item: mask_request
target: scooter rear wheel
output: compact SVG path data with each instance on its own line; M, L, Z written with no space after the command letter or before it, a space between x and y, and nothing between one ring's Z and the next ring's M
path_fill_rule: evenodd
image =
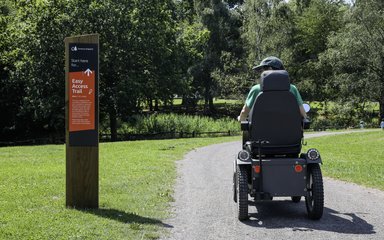
M310 219L317 220L321 218L323 214L324 203L324 199L323 182L321 170L319 164L310 164L312 165L308 165L307 188L308 194L305 198L306 205L308 216Z
M239 166L238 164L236 174L237 172L237 179L236 188L237 198L238 214L238 218L240 221L247 220L248 218L248 174L247 169L243 166Z

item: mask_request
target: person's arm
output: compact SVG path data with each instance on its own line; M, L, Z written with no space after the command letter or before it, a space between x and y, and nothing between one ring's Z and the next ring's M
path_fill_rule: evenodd
M249 106L253 106L254 103L257 95L260 93L260 84L253 86L248 94L247 98L238 118L238 121L244 121L246 120L251 109Z
M299 92L296 87L292 84L291 83L291 87L290 91L294 94L299 105L300 114L301 114L303 118L307 118L307 115L304 109L303 105L303 101L301 96Z
M307 115L304 109L303 105L301 105L299 106L300 112L303 118L307 118Z
M238 118L238 121L245 121L250 111L250 108L245 104L242 109Z

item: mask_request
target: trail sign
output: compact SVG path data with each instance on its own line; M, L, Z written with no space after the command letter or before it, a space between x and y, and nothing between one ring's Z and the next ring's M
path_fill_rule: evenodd
M96 124L98 116L97 107L95 96L97 92L96 86L98 85L98 44L82 43L69 43L69 71L68 75L69 107L69 144L72 146L96 146L98 142L98 128Z
M98 192L99 185L98 180L99 173L98 166L99 151L98 146L99 103L98 98L99 54L99 35L96 34L77 36L65 38L65 62L66 72L65 76L66 90L65 100L66 108L66 191L66 206L77 208L97 208L99 203Z

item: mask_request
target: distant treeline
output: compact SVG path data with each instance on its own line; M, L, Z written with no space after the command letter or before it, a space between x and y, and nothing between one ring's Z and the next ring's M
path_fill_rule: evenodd
M116 139L120 123L128 122L133 114L140 114L144 108L153 111L159 110L159 106L171 106L175 95L183 97L183 107L189 110L194 108L198 100L204 100L205 114L211 115L215 113L213 98L219 97L243 99L258 77L251 70L251 66L270 54L282 59L291 77L306 101L340 102L341 108L348 106L348 110L341 110L340 114L352 114L355 119L364 119L365 103L378 101L380 108L379 116L374 116L374 121L384 117L384 2L380 0L363 1L319 0L257 0L237 1L205 0L107 0L103 1L89 0L1 0L0 8L0 141L45 136L63 137L64 133L64 37L90 33L100 33L100 118L103 125L108 124L112 140Z

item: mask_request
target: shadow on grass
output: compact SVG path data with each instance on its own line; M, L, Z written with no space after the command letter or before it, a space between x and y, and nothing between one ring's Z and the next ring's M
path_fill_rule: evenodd
M141 224L159 225L168 228L173 228L173 226L166 224L161 221L157 219L139 216L139 215L132 213L127 213L119 210L113 209L79 209L80 211L92 214L101 217L106 218L108 219L130 224L132 223Z

